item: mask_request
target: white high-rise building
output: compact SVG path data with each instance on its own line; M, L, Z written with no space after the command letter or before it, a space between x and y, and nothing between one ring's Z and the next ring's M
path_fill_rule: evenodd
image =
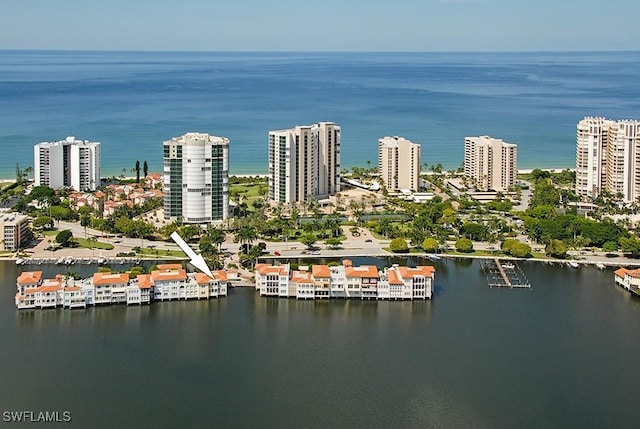
M379 139L378 161L379 173L388 191L397 191L403 189L414 191L418 191L419 187L421 158L421 146L401 137L393 136L395 137L386 137Z
M63 140L55 142L42 142L35 145L34 150L34 172L36 185L45 185L55 189L69 187L79 191L92 191L100 186L100 143L83 140L77 140L72 135Z
M288 202L304 201L307 197L320 198L325 198L340 191L340 127L331 122L322 122L307 126L297 126L292 129L269 131L269 199L273 201Z
M596 197L601 191L605 190L615 194L621 194L624 200L628 202L635 201L640 195L640 121L634 120L627 120L615 121L600 117L586 117L577 124L576 150L576 194L583 197Z
M216 220L228 219L229 210L228 162L229 158L229 140L224 137L218 137L200 133L189 133L164 142L163 146L164 184L164 218L170 220L174 220L180 217L184 223L206 224Z
M503 140L492 138L488 136L482 136L478 137L466 137L464 149L464 173L466 177L473 180L476 187L483 191L492 190L502 192L507 190L515 185L517 170L517 145L504 142Z

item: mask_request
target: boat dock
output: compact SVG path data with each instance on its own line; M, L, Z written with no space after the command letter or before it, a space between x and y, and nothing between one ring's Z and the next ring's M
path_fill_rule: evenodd
M499 258L491 259L482 261L482 268L486 275L489 287L527 288L531 288L531 286L522 270L518 265L516 261L510 260L501 261Z

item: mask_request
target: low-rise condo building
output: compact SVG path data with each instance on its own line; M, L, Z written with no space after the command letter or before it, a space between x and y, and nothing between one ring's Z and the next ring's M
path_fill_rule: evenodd
M130 279L128 273L95 273L90 279L76 280L58 275L53 279L43 279L41 271L22 272L16 282L17 292L15 296L15 304L18 309L38 309L62 307L67 308L85 308L89 306L117 304L137 305L148 304L154 301L200 299L218 298L227 295L228 279L226 271L213 271L213 279L202 273L188 273L178 264L162 264L149 274L138 275L135 279Z
M501 139L497 139L487 136L482 136L478 137L465 137L464 152L464 175L473 182L473 184L478 190L485 191L491 190L500 192L504 192L515 186L517 171L517 145L505 142Z
M634 269L618 268L614 273L615 283L630 291L640 294L640 269Z
M28 231L29 219L28 217L17 213L0 213L0 251L15 251L27 244L29 237Z
M255 286L261 296L289 297L299 299L325 299L332 298L355 299L420 300L431 299L433 295L433 287L435 268L431 266L420 266L413 268L395 265L381 271L375 266L371 265L353 266L350 260L344 260L342 266L315 265L310 269L306 267L301 267L297 270L291 270L288 264L281 265L257 264L255 271Z

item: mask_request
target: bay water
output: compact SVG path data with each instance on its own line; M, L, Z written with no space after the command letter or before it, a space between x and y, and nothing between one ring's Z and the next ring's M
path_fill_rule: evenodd
M73 420L65 427L104 427L207 428L211 427L486 428L634 428L640 416L637 395L640 379L636 368L640 349L640 300L613 284L613 272L527 262L520 264L533 286L530 291L489 288L477 260L437 261L435 299L424 302L304 301L259 297L252 288L233 288L228 297L209 301L168 302L139 307L114 306L75 310L16 310L13 305L16 277L21 269L42 269L48 277L62 270L59 266L16 266L10 262L0 262L0 339L0 411L69 411ZM426 263L420 260L352 258L355 264ZM85 265L72 268L87 276L97 267Z

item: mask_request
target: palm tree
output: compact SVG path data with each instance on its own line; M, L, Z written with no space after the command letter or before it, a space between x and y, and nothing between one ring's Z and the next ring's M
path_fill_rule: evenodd
M325 228L330 230L330 236L333 237L337 237L339 236L341 232L340 227L341 225L339 219L334 215L330 215L325 218L324 222L324 226Z
M257 260L262 254L262 250L259 246L255 246L250 249L248 253L241 256L241 263L251 269L254 267Z
M89 243L90 247L92 251L92 257L94 256L95 252L95 245L97 241L97 238L94 236L92 236L87 239Z
M226 234L221 228L211 227L207 230L206 236L218 249L219 251L221 244L225 241L226 237Z
M257 234L255 229L249 226L242 226L235 232L235 238L240 244L251 243L257 240Z

